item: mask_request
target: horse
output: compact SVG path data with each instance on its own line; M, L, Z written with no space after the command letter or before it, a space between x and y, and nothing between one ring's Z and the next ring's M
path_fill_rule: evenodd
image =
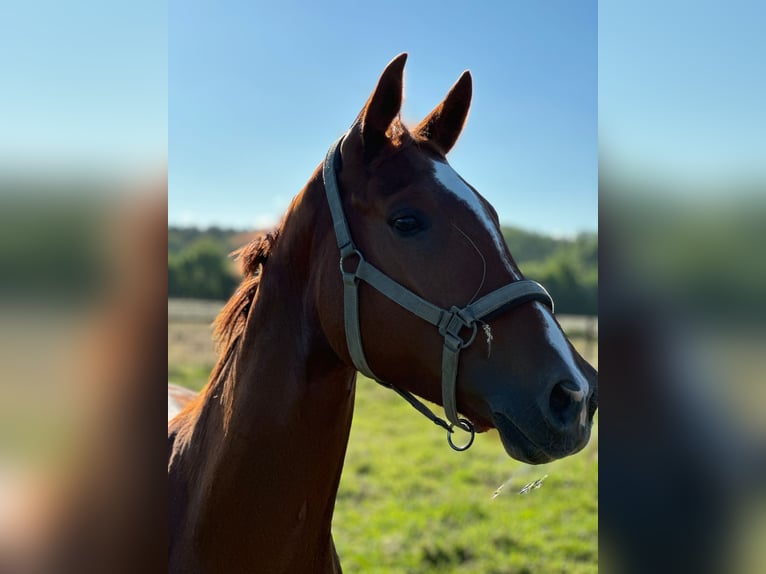
M292 202L276 232L260 236L238 251L245 279L216 319L215 332L220 356L207 385L196 399L173 390L175 415L168 425L169 522L169 571L174 572L341 572L331 533L331 522L351 425L357 370L396 392L447 432L449 444L458 451L469 447L475 434L496 427L508 456L534 465L576 453L587 444L598 400L597 373L572 347L553 315L551 298L542 286L523 277L502 237L496 212L482 196L451 168L446 158L463 129L472 98L472 77L466 70L438 106L411 130L400 121L406 53L390 61L362 110ZM436 415L420 399L443 405L447 421Z

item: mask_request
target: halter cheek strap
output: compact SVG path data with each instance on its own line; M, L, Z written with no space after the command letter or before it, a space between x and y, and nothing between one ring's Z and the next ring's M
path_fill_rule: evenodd
M343 136L329 150L323 165L323 178L337 242L340 252L340 268L344 289L344 316L346 339L350 355L356 369L382 385L395 391L422 414L446 430L449 444L454 450L465 450L472 445L475 433L473 425L467 420L458 416L456 400L456 386L460 351L473 343L481 319L499 310L514 307L530 301L539 301L553 309L553 302L549 294L539 283L529 280L520 280L507 284L463 307L442 308L427 301L397 282L368 262L352 240L341 202L337 181L337 172L341 167L340 146ZM359 298L358 285L363 281L394 302L435 327L444 339L442 357L442 403L448 423L437 416L411 393L385 382L372 371L364 354L359 317ZM460 446L454 444L451 437L456 425L471 434L467 444Z

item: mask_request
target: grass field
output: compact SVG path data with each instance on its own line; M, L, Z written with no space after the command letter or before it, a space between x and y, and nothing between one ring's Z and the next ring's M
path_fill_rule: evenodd
M395 394L360 376L358 380L356 406L350 441L336 507L333 529L337 549L346 572L385 573L443 573L448 572L502 574L596 573L598 569L598 425L587 448L575 456L542 466L529 466L508 458L495 432L479 435L470 451L459 453L449 449L443 432L413 410ZM169 380L196 389L205 383L214 358L208 321L217 306L195 307L192 303L169 303ZM597 344L576 336L574 341L590 361L596 364ZM527 484L545 477L541 487L520 495L520 490ZM572 321L572 331L578 333L581 322Z

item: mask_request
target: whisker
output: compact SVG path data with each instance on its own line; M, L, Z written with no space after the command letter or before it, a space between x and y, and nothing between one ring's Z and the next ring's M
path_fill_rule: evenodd
M473 240L461 229L453 223L451 223L454 228L463 236L474 249L477 253L481 259L483 267L482 276L479 286L467 304L471 304L477 297L483 287L486 280L487 264L486 259Z

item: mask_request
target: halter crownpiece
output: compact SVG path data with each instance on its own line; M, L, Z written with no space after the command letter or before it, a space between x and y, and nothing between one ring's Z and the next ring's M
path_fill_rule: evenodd
M397 282L368 262L352 240L340 197L336 173L341 167L340 145L344 135L330 147L323 165L323 178L337 242L340 252L340 267L344 288L344 317L346 340L351 358L356 369L380 384L395 391L422 414L446 430L449 446L458 451L467 450L473 443L475 431L471 421L458 417L456 401L456 385L460 351L474 342L481 319L500 309L508 309L532 301L540 301L553 311L553 300L543 286L532 280L518 280L507 284L463 307L442 308L427 301ZM384 381L373 373L364 354L360 327L358 285L363 281L394 302L437 328L444 339L442 358L442 403L448 423L437 416L412 394ZM451 437L456 426L471 434L466 445L455 445ZM352 259L356 260L355 269L349 271ZM463 331L468 333L465 338L460 336Z

